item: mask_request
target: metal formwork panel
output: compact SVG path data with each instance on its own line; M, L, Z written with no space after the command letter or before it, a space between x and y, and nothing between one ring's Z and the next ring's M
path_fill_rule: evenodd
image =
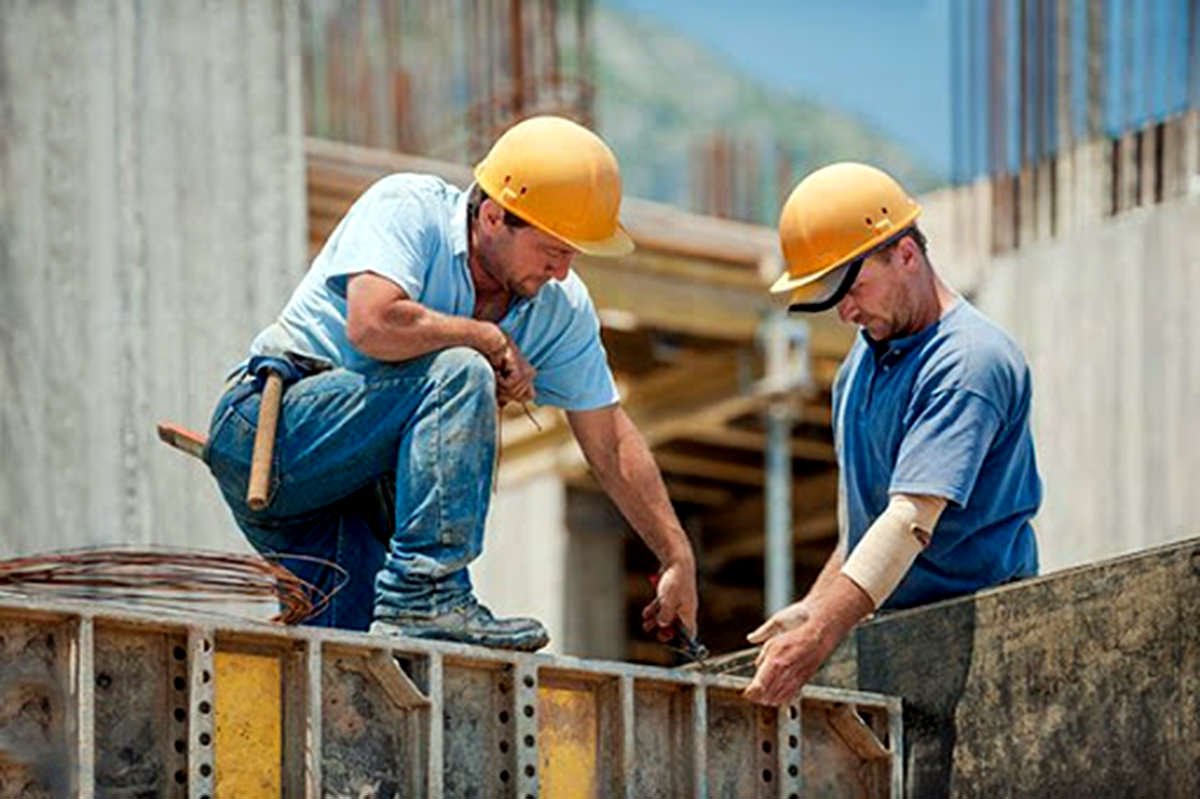
M13 599L0 599L0 799L45 797L230 799L251 796L323 799L425 796L441 799L532 799L536 797L714 797L899 797L900 702L896 698L827 689L807 689L797 703L778 709L754 706L739 697L745 679L617 663L502 652L449 644L242 622L215 625L212 619L97 610L92 606Z

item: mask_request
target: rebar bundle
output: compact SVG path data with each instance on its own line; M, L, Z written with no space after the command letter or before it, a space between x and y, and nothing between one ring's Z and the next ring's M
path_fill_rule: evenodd
M175 548L136 549L119 547L71 549L0 561L0 590L23 594L94 600L130 601L160 607L184 609L227 602L277 603L279 611L271 621L295 625L321 612L348 578L344 569L330 562L307 556L279 554L266 557ZM340 574L340 581L328 593L294 575L276 560L317 561Z

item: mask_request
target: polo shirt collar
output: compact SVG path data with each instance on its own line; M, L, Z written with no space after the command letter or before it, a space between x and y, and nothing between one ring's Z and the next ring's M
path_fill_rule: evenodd
M467 209L468 201L474 182L466 190L462 191L455 202L451 215L451 222L449 234L449 241L453 256L464 255L468 252L468 228Z
M897 360L925 342L935 334L944 320L956 312L962 305L964 301L960 296L937 321L923 329L905 337L887 340L882 342L872 339L864 328L861 332L862 337L877 359L889 359L893 361Z

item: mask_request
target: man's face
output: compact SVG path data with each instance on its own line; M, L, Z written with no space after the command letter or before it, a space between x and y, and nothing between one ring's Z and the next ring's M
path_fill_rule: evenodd
M911 282L913 273L913 252L915 245L907 238L901 240L896 246L867 258L850 290L836 306L839 317L842 321L862 326L873 340L882 341L907 335L913 318Z
M503 209L490 200L485 200L480 210L481 251L488 273L515 295L527 298L533 297L549 280L565 280L576 251L556 238L532 226L511 227L503 223Z

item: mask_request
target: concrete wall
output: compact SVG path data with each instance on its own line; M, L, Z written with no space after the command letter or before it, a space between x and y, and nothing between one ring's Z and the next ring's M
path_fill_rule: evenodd
M276 314L303 270L305 222L297 8L290 0L220 0L203 3L5 1L0 8L0 426L0 555L96 542L164 542L206 547L243 546L204 467L155 441L154 421L167 417L204 430L225 371L243 355L252 334Z
M1191 485L1200 468L1200 200L1194 199L1129 211L1093 228L996 258L978 289L977 300L982 309L1011 331L1024 348L1034 373L1034 419L1039 461L1046 487L1046 501L1037 523L1044 571L1200 534L1200 519Z

